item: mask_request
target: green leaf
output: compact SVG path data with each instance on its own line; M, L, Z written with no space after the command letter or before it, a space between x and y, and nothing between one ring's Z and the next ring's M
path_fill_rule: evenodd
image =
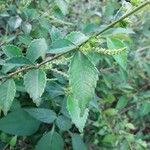
M61 35L61 31L57 28L56 28L54 25L51 29L50 33L52 42L53 42L59 39L59 37L63 36Z
M35 149L38 150L64 150L64 143L62 137L56 132L51 131L51 132L46 133L38 142Z
M26 73L24 77L24 83L26 91L28 92L30 96L33 100L34 103L36 103L36 105L39 105L41 101L40 97L41 97L44 91L46 84L46 75L44 71L38 69L36 70L32 70Z
M11 147L12 147L16 146L17 142L17 136L16 136L12 137L12 138L9 143Z
M150 102L148 101L146 102L144 102L141 107L140 110L140 115L143 116L148 114L149 112L150 114Z
M87 34L89 34L93 33L97 31L97 32L101 29L98 24L92 23L87 23L89 24L85 24L83 28L83 32Z
M66 36L66 40L67 39L73 43L78 46L79 45L84 42L88 40L86 39L90 38L86 36L82 33L80 32L72 32Z
M30 34L30 33L32 29L32 25L30 23L26 22L25 21L22 25L22 29L25 34Z
M135 128L135 126L131 123L126 123L125 126L126 128L134 130Z
M5 61L4 60L0 60L0 65L4 65L5 63Z
M118 114L118 111L116 109L112 108L109 108L105 110L104 113L109 116L113 116Z
M62 86L55 81L54 81L50 80L52 81L47 81L46 88L45 87L45 92L49 98L50 97L52 99L58 96L65 95L65 92Z
M40 123L40 122L31 117L29 114L24 111L20 109L21 110L14 111L10 113L6 116L1 119L0 120L0 130L6 133L20 136L27 136L31 135L37 131L39 127Z
M116 108L118 109L122 109L126 106L128 102L126 97L122 96L123 97L119 98L119 102L118 100Z
M21 49L18 47L14 45L5 45L7 46L3 46L2 49L6 56L7 54L7 57L11 57L9 58L14 57L18 57L23 55Z
M72 125L70 119L66 117L61 115L61 116L58 117L56 121L56 124L60 130L66 131L70 129Z
M83 54L84 53L77 51L79 52L76 52L71 61L69 68L69 79L72 90L73 95L74 99L78 101L79 106L81 110L81 114L83 113L86 108L87 108L89 103L94 97L96 84L97 84L98 76L98 72L94 65L93 64L88 58L88 57Z
M53 111L48 109L42 108L28 108L24 109L26 112L34 118L42 122L47 123L53 123L56 118L56 113Z
M16 88L14 80L10 79L11 80L7 80L7 81L0 84L0 110L3 110L4 114L6 115L10 108L12 103L15 96L16 90Z
M56 54L60 53L64 53L69 51L77 47L70 41L66 39L60 39L55 41L54 41L50 47L48 53Z
M87 150L87 148L80 136L79 134L74 134L70 137L72 138L72 142L73 150L81 150L79 149L83 150Z
M24 44L26 46L30 44L32 40L32 39L29 35L25 34L18 36L18 41L19 39L18 43L20 44Z
M131 0L132 5L137 5L140 1L141 0Z
M42 57L44 60L47 49L47 44L44 38L40 38L42 39L34 39L30 44L27 50L27 58L31 60L30 61L34 62L40 57Z
M123 140L121 145L120 150L132 150L130 148L127 140Z
M8 58L5 62L5 65L12 65L19 66L30 65L34 65L34 63L33 63L28 59L24 57L13 57L9 59Z
M51 23L50 25L50 20L49 19L44 17L40 17L39 20L39 22L42 30L43 28L46 32L50 31ZM48 31L46 31L46 30L47 30ZM45 35L44 34L44 36L45 36Z
M104 137L103 142L107 144L112 144L113 146L116 145L118 137L116 135L112 134L108 134Z
M21 108L21 106L20 101L19 101L16 99L15 98L10 109L12 111L14 111ZM19 91L17 87L16 86L17 91Z
M61 113L65 116L69 118L70 118L69 111L68 113L67 106L67 98L65 97L62 103L61 109Z
M124 43L118 39L114 38L107 38L107 44L108 48L114 50L114 49L118 49L126 47ZM113 56L117 63L125 70L126 70L127 64L127 51L124 51L118 55L114 56Z
M83 129L85 125L88 115L89 110L88 109L88 108L85 109L83 114L82 115L81 117L80 113L81 115L81 111L77 100L72 97L74 96L68 96L67 103L67 110L68 110L70 115L73 122L79 130L81 132L83 132Z
M15 68L15 65L5 65L5 63L2 67L1 71L3 71L1 72L5 74L11 71Z
M68 14L68 5L66 1L64 0L56 0L56 3L59 8L63 14L64 15Z

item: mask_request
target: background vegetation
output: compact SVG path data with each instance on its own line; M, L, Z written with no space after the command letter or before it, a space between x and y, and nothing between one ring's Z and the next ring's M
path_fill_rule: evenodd
M0 150L64 150L148 150L150 147L150 64L150 8L148 1L132 0L130 2L117 0L23 0L0 0L0 109L1 113L0 126ZM100 32L108 25L141 5L143 3L147 4L135 13L118 22L107 31L87 41L87 38ZM76 104L67 104L67 100L72 103L72 92L81 104L81 108L75 108ZM90 96L90 103L87 102ZM89 116L86 115L89 109ZM80 114L85 114L81 117L80 118ZM96 66L97 70L92 66Z

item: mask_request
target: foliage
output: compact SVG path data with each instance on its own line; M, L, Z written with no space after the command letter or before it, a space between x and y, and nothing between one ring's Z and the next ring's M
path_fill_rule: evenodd
M109 149L114 150L145 150L149 149L150 130L149 126L150 104L150 40L149 15L150 1L134 0L130 2L113 0L107 1L91 0L93 1L67 0L44 0L40 1L28 0L0 0L0 110L1 114L0 121L0 149L37 150L81 150L105 150Z

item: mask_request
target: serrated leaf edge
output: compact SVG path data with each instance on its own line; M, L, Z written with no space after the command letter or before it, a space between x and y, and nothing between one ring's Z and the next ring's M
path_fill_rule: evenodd
M25 88L30 97L31 99L32 97L33 102L36 103L37 106L39 106L41 101L40 97L41 97L44 92L45 88L45 87L42 89L40 93L38 98L34 98L34 96L30 91L32 90L29 90L33 87L28 88L26 85L27 85L27 77L29 76L27 76L30 71L28 72L24 75L24 82ZM44 81L45 81L44 85L46 86L46 73L44 71L40 70L37 71L42 71L43 74L44 72ZM31 71L33 71L32 69Z

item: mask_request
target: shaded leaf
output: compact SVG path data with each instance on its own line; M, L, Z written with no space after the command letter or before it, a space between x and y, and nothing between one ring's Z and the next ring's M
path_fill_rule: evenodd
M13 136L15 137L12 137L9 143L11 147L12 147L16 146L17 142L17 136Z
M61 35L61 31L57 28L56 28L54 25L51 29L50 33L52 42L53 42L59 39L59 37L63 36Z
M112 134L109 134L105 135L105 136L103 140L103 142L109 144L116 145L117 141L117 135Z
M0 84L0 110L3 110L4 114L6 115L10 108L12 103L15 96L16 90L16 88L14 80L10 79L11 80L7 80L7 81Z
M5 54L6 55L8 56L6 57L18 57L23 55L21 49L18 47L14 45L7 45L2 47L3 51Z
M66 1L64 0L56 0L56 3L59 8L63 14L64 15L68 14L68 5Z
M25 34L29 34L30 33L32 29L32 25L30 23L26 22L25 21L22 25L22 29Z
M112 38L107 38L107 44L108 48L114 50L112 49L117 49L126 47L125 44L118 39ZM127 64L127 51L124 51L118 55L114 56L113 56L117 63L125 70L126 70Z
M83 34L84 33L78 32L72 32L66 36L66 40L67 39L73 43L78 46L79 45L84 42L87 41L88 37Z
M66 97L65 97L62 103L61 112L63 115L69 118L70 118L69 111L68 113L67 106L67 101Z
M29 114L22 110L16 110L18 111L14 111L10 113L6 116L1 119L0 120L0 130L6 133L20 136L27 136L31 135L37 131L39 127L40 123L40 122L31 117Z
M117 103L117 104L116 108L119 109L123 109L127 104L128 103L127 98L122 96Z
M118 111L116 109L112 108L109 108L105 110L104 113L109 116L113 116L118 114Z
M148 101L146 102L144 102L141 107L140 110L140 115L143 116L148 114L149 112L150 114L150 102Z
M35 64L30 61L30 60L25 57L13 57L9 59L8 58L5 62L5 65L11 65L20 66L29 65L33 65Z
M26 112L34 118L42 122L47 123L52 123L56 118L56 113L53 111L49 109L41 108L28 108L24 109Z
M66 117L61 115L60 117L59 115L56 121L56 124L59 128L61 130L66 131L70 129L72 125L71 122L71 120L70 119Z
M46 88L45 89L45 93L49 96L47 97L54 98L61 95L65 95L65 92L62 86L57 83L58 82L52 81L47 81Z
M79 134L74 134L70 137L72 138L72 142L73 150L79 150L79 149L83 150L87 150L87 148L80 136Z
M31 43L32 39L29 35L25 34L18 36L19 43L18 41L19 44L29 45Z
M22 19L18 16L14 16L16 17L10 17L8 21L8 24L12 30L14 30L18 28L18 26L19 28L22 22Z
M42 57L44 60L47 49L47 44L44 38L40 38L42 39L34 39L30 44L27 50L27 54L26 54L28 59L30 59L30 61L34 62L40 57Z
M64 150L64 143L62 137L56 132L50 131L52 132L49 132L44 135L43 136L38 142L35 149L38 150Z

